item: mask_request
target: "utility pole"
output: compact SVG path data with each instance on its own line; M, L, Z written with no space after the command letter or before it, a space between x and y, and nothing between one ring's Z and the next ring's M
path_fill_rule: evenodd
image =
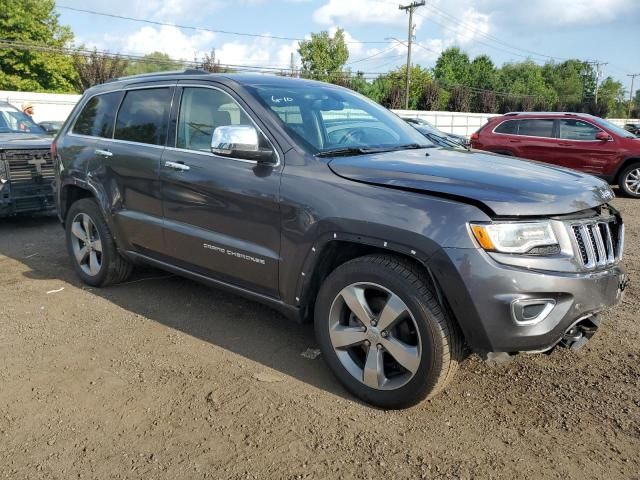
M599 82L599 80L601 73L601 67L606 65L609 63L605 62L600 62L596 61L591 63L596 67L596 80L595 99L595 103L597 106L598 102Z
M635 74L629 74L626 76L631 77L631 83L630 94L628 110L628 119L632 118L631 117L632 104L633 100L633 95L634 81L636 77L640 76L640 72Z
M425 0L415 1L408 5L399 5L399 9L402 10L408 11L409 15L408 40L408 46L406 69L406 74L405 109L409 110L410 84L411 56L412 44L414 34L413 15L414 10L419 7L425 5Z

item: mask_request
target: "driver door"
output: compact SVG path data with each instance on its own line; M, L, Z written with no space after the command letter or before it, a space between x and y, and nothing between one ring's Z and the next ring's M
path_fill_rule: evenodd
M212 134L217 127L232 125L256 125L241 105L228 92L216 87L201 85L185 85L179 87L177 106L172 114L175 136L172 146L166 149L161 164L161 181L166 248L166 253L173 263L216 279L278 298L278 270L280 255L280 232L279 187L282 164L265 165L255 161L225 157L213 154L211 150Z

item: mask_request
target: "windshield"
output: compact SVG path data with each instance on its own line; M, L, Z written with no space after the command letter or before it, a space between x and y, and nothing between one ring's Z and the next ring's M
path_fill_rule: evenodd
M637 138L633 134L628 131L623 129L624 128L619 127L614 124L603 119L598 117L593 117L593 120L600 125L606 128L612 132L622 137L627 138Z
M0 106L0 133L45 133L43 129L38 125L27 115L9 106Z
M306 150L313 154L319 154L346 149L399 149L405 147L433 147L432 143L427 140L418 132L390 111L354 92L328 85L311 85L301 83L299 87L281 87L266 85L260 85L248 88L251 94L263 104L295 139L299 141Z

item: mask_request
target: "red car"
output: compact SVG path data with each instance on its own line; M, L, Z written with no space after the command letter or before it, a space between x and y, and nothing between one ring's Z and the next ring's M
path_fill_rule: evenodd
M640 139L629 132L601 118L586 114L572 113L545 113L533 112L521 113L515 112L492 118L487 123L471 136L471 144L472 148L544 162L574 169L601 177L612 184L618 184L623 191L631 197L640 198Z

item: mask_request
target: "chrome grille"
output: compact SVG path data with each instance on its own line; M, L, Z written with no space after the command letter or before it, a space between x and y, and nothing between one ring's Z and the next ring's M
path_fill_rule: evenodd
M624 226L617 218L610 217L605 219L601 218L588 220L570 224L570 229L574 243L576 253L583 266L587 269L596 269L614 264L619 261L622 255L624 238Z
M14 185L30 183L40 183L44 181L48 182L54 179L54 167L49 149L35 149L33 150L7 150L2 153L2 159L7 160L8 168L9 178Z

